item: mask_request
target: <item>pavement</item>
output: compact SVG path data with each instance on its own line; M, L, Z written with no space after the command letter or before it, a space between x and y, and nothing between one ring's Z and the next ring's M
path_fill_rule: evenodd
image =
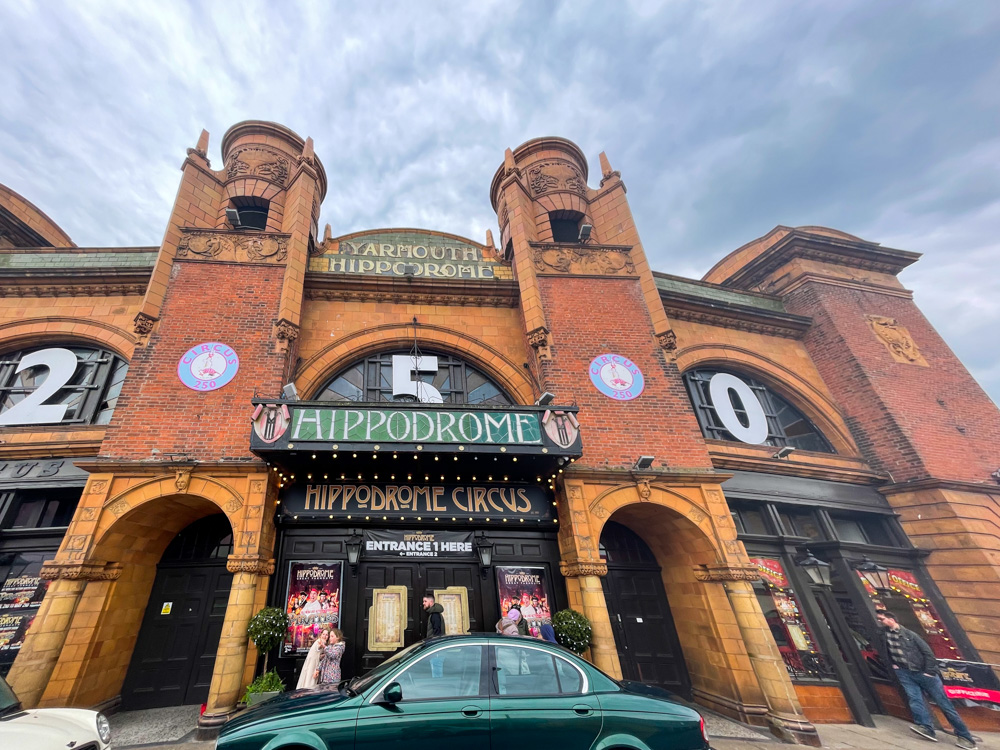
M183 706L170 708L120 712L109 718L112 728L114 749L119 750L134 748L141 750L214 750L214 741L195 741L195 728L200 706ZM928 742L910 731L908 722L891 717L878 715L873 717L877 726L873 729L852 724L817 725L818 731L824 748L831 750L930 750L934 747L943 749L955 746L955 737L938 731L939 743ZM769 734L699 708L705 718L713 750L774 750L791 747L776 740ZM977 738L979 748L986 750L1000 750L1000 733L978 733Z

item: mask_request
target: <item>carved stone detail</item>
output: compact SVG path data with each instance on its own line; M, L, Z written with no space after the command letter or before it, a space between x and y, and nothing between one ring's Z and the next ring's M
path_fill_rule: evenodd
M672 329L655 335L659 346L664 350L670 352L676 351L678 347L676 334Z
M688 514L689 519L696 524L700 524L707 518L707 514L699 508L695 507L690 510Z
M502 199L499 205L498 213L499 225L502 230L509 223L509 211L505 200Z
M261 557L257 555L243 555L233 554L228 557L226 566L228 571L232 573L253 573L263 575L273 575L275 568L275 560Z
M191 470L186 468L184 469L179 469L176 471L175 486L179 492L186 492L190 484L191 476Z
M237 262L264 263L281 263L287 259L289 235L259 232L235 232L227 230L201 230L184 228L184 235L178 245L176 256L182 258Z
M239 498L233 497L227 502L225 506L225 510L229 513L234 513L243 507L243 502Z
M283 318L277 322L275 328L276 336L279 341L286 342L291 342L297 339L299 335L299 326Z
M612 170L603 174L600 183L601 188L609 181L613 179L620 179L621 175L620 171L616 170Z
M256 494L263 493L265 490L265 480L252 480L250 487L250 492Z
M908 330L893 318L871 315L867 315L866 319L870 327L880 341L884 344L891 355L897 362L924 366L928 365Z
M568 578L590 576L597 576L602 577L607 575L608 569L606 563L598 562L560 562L560 571L564 577Z
M65 579L70 580L103 581L117 580L121 575L123 566L119 563L83 562L67 563L51 560L44 563L41 568L40 577L47 580Z
M542 326L528 332L527 337L528 342L531 347L536 349L549 346L549 332L547 328Z
M140 311L135 317L133 323L133 328L136 333L142 336L146 336L152 331L156 318Z
M548 160L533 165L529 168L527 177L529 185L534 195L538 196L559 189L568 190L585 197L587 193L586 183L577 167L568 162L560 160Z
M100 494L104 492L107 488L108 484L108 480L95 480L90 483L89 492L91 494Z
M248 146L230 153L227 167L227 178L231 180L240 177L257 177L284 186L287 180L289 172L289 160L277 152L258 146Z
M117 517L120 517L130 509L129 503L123 499L119 499L108 506L108 510Z
M549 274L553 273L583 275L634 275L636 271L628 249L591 247L548 247L535 245L534 250L534 264L537 272Z
M636 486L641 502L647 502L651 495L650 480L644 479L637 482Z
M735 565L715 564L711 565L695 566L694 571L695 578L700 581L708 582L731 581L755 581L760 579L760 574L756 567Z

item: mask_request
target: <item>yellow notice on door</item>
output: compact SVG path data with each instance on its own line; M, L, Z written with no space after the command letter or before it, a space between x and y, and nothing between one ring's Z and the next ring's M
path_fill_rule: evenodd
M162 605L160 615L170 615L172 608L172 602L164 602Z

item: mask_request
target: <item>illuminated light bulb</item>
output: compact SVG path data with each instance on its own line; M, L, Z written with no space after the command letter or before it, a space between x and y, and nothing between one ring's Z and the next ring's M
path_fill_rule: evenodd
M412 474L408 474L407 476L407 480L412 480Z
M273 470L275 472L277 472L278 471L277 467L274 467Z
M434 460L437 461L439 460L439 457L438 456L434 456Z
M376 480L378 479L378 475L376 473L374 476L375 481Z
M365 516L365 520L370 520L370 516Z
M425 481L429 481L429 475L425 475Z
M332 456L334 459L338 458L338 454L337 453L333 453Z
M357 457L357 453L353 453L352 456L352 457L356 458Z
M397 454L395 453L393 453L393 459L396 459L397 458Z
M333 519L333 515L332 514L328 516L330 517L328 518Z
M488 476L488 481L492 481L493 479L492 475Z
M505 524L508 520L507 518L506 518L504 518L502 519Z
M324 474L324 478L325 480L328 479L328 474Z
M504 477L504 481L508 481L508 477L506 474Z
M312 459L316 459L316 455L314 452L312 455Z
M472 481L477 481L476 477L474 475L472 478Z
M442 481L445 479L445 475L441 475L441 477L440 477Z
M372 456L373 459L377 458L377 454L373 453Z
M418 457L417 454L413 454L413 458L415 461Z
M458 456L454 456L453 459L455 461L459 460L458 459Z
M387 520L387 516L383 516L383 520Z
M516 462L518 460L516 456L514 458L513 456L513 461Z
M292 517L297 520L298 516L296 515L294 516Z
M484 520L487 522L491 521L490 520L490 518L488 517Z
M522 518L518 520L522 523L524 522L524 519Z
M434 520L436 521L439 521L439 518L437 517L436 516Z
M455 521L458 519L454 517L453 516L452 520Z
M417 519L419 521L423 520L422 519L422 517L418 516Z
M308 473L307 478L311 480L313 475L309 474Z
M340 477L341 480L343 480L345 479L345 475L343 474L341 474Z
M351 519L352 517L352 515L347 515L347 519Z
M560 473L563 473L563 471L564 470L560 469L559 468L558 473L562 474Z
M394 481L395 479L395 475L393 475L395 474L391 475L390 479Z
M461 477L460 476L456 476L456 481L461 481Z
M405 520L405 517L404 516L400 516L400 520Z

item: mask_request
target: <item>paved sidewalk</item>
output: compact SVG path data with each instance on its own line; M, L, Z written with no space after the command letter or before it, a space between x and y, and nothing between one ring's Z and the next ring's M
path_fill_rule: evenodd
M852 724L818 725L818 731L824 748L831 750L930 750L934 748L946 749L955 747L955 737L938 730L937 735L939 742L935 743L921 738L909 729L910 723L891 717L878 715L873 717L877 727L873 729ZM711 743L714 750L768 750L791 747L777 741L739 739L713 735ZM975 733L979 749L1000 750L1000 733Z

